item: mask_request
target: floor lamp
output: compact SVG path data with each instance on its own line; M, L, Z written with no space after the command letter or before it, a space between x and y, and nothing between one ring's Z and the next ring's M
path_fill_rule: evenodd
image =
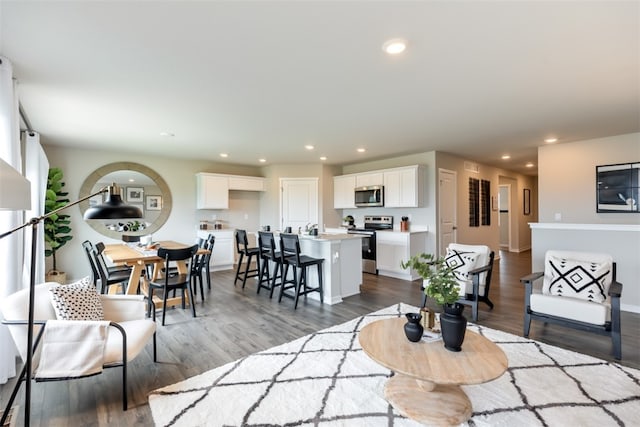
M30 225L32 229L30 271L30 278L29 287L30 291L27 326L27 351L25 365L19 377L0 421L0 425L4 424L22 381L25 380L25 426L30 426L30 407L33 348L34 302L35 272L37 241L37 227L43 220L57 214L61 211L98 195L107 193L107 200L101 205L91 207L84 213L84 219L109 219L142 218L142 212L139 208L124 204L121 197L120 188L114 184L102 188L96 192L39 217L34 217L29 221L0 235L0 240ZM17 210L29 209L30 201L30 183L12 167L0 159L0 209Z

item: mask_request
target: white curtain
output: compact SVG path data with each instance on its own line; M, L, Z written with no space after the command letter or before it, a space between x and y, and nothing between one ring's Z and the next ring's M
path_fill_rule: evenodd
M22 170L19 129L18 97L12 71L11 61L0 55L0 157L18 171ZM2 274L0 282L0 299L22 288L23 242L24 235L21 231L0 240L0 270ZM0 384L6 383L8 378L15 376L15 347L8 331L4 325L0 325L0 348L4 349L0 353ZM0 211L0 233L21 225L24 221L24 212Z
M28 219L43 215L45 208L44 204L48 175L49 163L44 151L39 141L39 134L35 132L25 132L23 135L23 140L25 163L25 177L31 182L31 210L25 211L25 218ZM42 222L37 228L37 243L35 271L35 284L43 283L45 279L44 234L44 225ZM27 227L24 234L25 238L24 257L25 261L23 269L23 283L26 288L29 284L31 271L29 261L31 258L31 227Z

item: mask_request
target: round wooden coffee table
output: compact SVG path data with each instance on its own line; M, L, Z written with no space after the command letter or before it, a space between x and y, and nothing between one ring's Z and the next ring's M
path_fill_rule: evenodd
M403 329L406 319L402 317L376 321L364 327L359 333L359 341L366 354L378 363L394 371L395 375L388 380L385 386L385 398L403 415L425 424L452 425L463 423L471 417L472 411L471 402L460 386L484 383L497 378L505 372L508 366L506 355L496 344L474 332L467 330L461 352L453 352L446 350L441 340L429 343L422 341L415 343L409 341L406 337Z

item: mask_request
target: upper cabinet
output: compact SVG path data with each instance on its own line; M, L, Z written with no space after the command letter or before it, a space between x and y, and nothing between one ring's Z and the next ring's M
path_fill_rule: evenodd
M383 171L384 173L385 207L419 207L421 204L421 193L422 170L418 165L408 167L398 168Z
M197 209L229 209L229 190L258 191L265 191L265 179L258 177L241 176L207 173L198 173L196 176Z
M338 176L334 177L334 209L355 208L354 199L354 190L357 187L379 185L384 185L384 206L389 208L404 207L419 207L423 204L422 199L424 175L423 167L419 165L410 166L360 173Z
M373 172L362 173L356 174L356 187L361 187L372 186L383 185L384 181L383 174L381 171L377 171Z
M355 203L354 190L356 186L356 175L345 175L343 176L334 176L334 208L336 209L355 208Z

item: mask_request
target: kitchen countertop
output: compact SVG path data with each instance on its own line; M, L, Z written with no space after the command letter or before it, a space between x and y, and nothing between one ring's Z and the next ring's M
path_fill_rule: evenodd
M338 234L320 233L319 235L315 236L307 234L300 234L299 237L301 239L321 241L349 240L350 239L359 239L363 237L361 235L349 234Z

